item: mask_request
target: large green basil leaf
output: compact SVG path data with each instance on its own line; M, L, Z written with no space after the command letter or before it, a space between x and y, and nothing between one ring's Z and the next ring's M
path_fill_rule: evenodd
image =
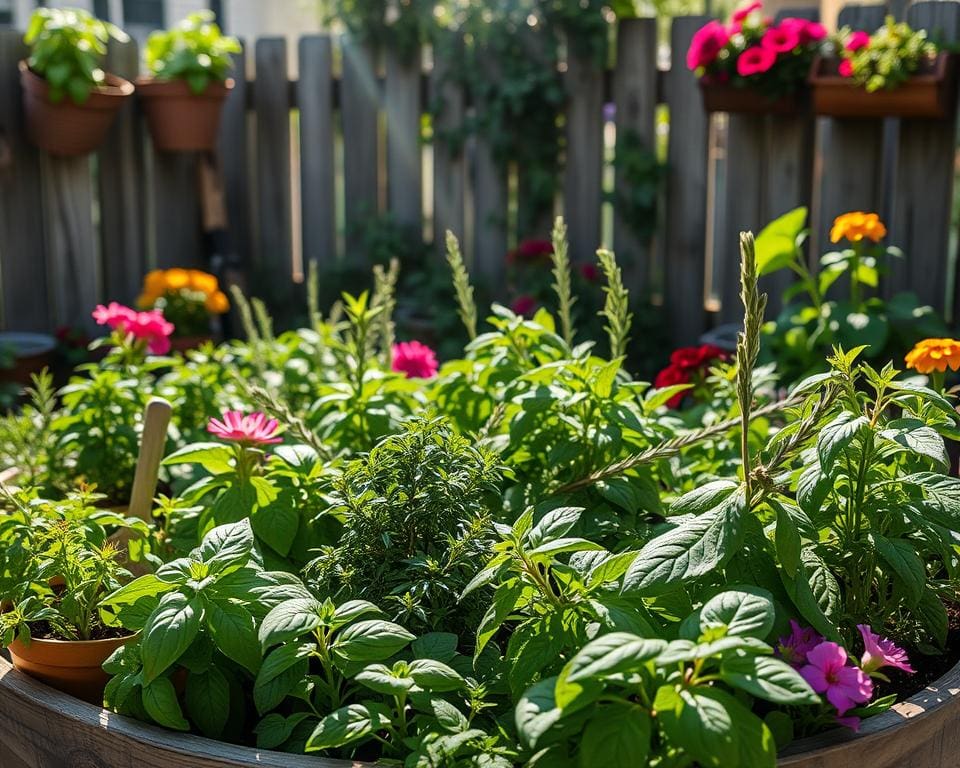
M171 592L163 596L155 610L148 619L143 630L141 645L144 685L147 686L173 664L186 651L198 633L203 606L199 597L187 598L183 593Z

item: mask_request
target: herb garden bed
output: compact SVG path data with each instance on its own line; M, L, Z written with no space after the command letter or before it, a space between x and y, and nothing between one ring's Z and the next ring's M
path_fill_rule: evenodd
M190 735L184 735L149 726L70 697L15 671L5 659L0 658L0 762L1 768L48 768L53 766L125 768L135 762L142 768L166 768L172 764L182 768L218 768L222 766L260 766L271 768L345 768L370 764L290 754L237 746ZM794 743L777 763L782 768L852 768L870 764L871 768L954 768L960 745L960 663L929 686L885 713L867 720L857 736L840 729Z

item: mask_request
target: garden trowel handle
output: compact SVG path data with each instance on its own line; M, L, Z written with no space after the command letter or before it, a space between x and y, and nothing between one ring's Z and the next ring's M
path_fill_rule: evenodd
M147 404L144 414L144 425L129 506L129 515L149 522L151 518L152 506L158 480L159 466L164 454L168 426L171 416L172 409L170 404L162 398L154 397Z

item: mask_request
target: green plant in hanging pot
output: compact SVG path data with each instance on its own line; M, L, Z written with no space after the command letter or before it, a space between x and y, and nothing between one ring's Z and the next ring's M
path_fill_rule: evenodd
M134 92L133 84L101 69L110 38L124 43L128 38L119 28L97 19L83 10L40 7L32 15L24 40L30 51L29 57L19 63L27 136L34 145L56 156L76 156L91 152L101 144L124 100Z
M223 103L233 86L233 80L228 77L232 64L231 55L241 51L240 43L236 38L223 35L210 10L191 13L173 29L151 33L144 52L145 65L151 74L137 80L155 147L163 151L202 151L214 149Z

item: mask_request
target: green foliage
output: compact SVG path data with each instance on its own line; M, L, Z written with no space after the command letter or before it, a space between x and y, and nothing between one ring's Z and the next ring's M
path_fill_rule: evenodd
M28 63L31 70L46 80L49 86L49 99L56 104L68 95L75 104L84 104L93 90L105 83L105 75L100 66L107 51L107 43L111 38L125 42L127 37L118 27L97 19L84 10L39 7L33 12L23 41L31 48Z
M175 27L166 31L155 31L149 36L144 52L144 58L147 69L159 80L185 80L194 95L201 95L212 82L225 82L232 67L231 55L241 51L240 43L236 38L222 35L212 11L205 10L191 13Z
M607 282L604 291L607 296L602 314L607 322L606 328L609 338L611 359L625 356L633 316L629 309L629 296L622 280L621 271L616 262L613 252L602 249L596 253Z
M560 320L563 338L567 345L572 346L575 333L572 318L572 310L577 298L572 294L571 279L571 270L568 252L569 248L566 235L567 229L561 216L556 218L552 233L552 252L551 257L553 264L552 272L554 280L553 288L556 293L558 302L558 312ZM618 356L614 352L612 356Z
M868 44L852 52L844 49L840 53L851 62L853 80L870 92L896 89L922 70L937 54L938 48L933 42L929 41L925 30L913 30L904 22L896 22L893 16L888 16L884 25L871 36ZM846 38L850 33L849 28L840 31L840 38Z
M499 478L495 458L488 450L472 447L467 439L455 434L443 419L417 420L404 425L401 433L385 438L364 457L349 463L333 482L330 512L344 527L336 545L324 547L319 557L308 564L307 573L338 598L363 598L382 605L407 624L447 630L458 629L478 607L470 603L458 604L458 594L469 579L477 557L482 557L490 537L489 504Z
M7 603L11 608L0 612L0 645L5 647L15 640L27 643L41 630L44 637L65 640L90 640L105 632L105 626L116 625L100 612L101 599L131 575L121 566L121 554L116 544L108 540L108 531L129 528L141 534L149 532L144 522L107 510L98 510L93 505L103 497L84 491L71 494L62 502L50 502L25 493L14 495L4 488L4 493L13 509L0 520L0 603Z
M902 293L885 300L875 295L889 260L904 258L899 249L875 244L865 239L845 249L823 254L818 272L813 272L807 264L804 248L807 236L805 208L798 208L783 215L766 226L757 237L757 261L760 276L791 270L798 278L783 296L783 308L776 320L766 323L767 359L776 361L781 381L795 382L810 374L826 370L825 358L835 344L850 348L861 344L868 345L863 356L878 363L900 358L920 339L947 335L946 325L930 306L921 306L913 294Z
M454 234L448 230L446 234L446 257L451 270L458 307L458 314L468 332L469 340L473 340L477 335L477 311L474 299L474 292L469 280L469 275L466 269L458 240Z
M644 145L638 133L633 129L618 130L614 164L618 175L617 189L612 194L612 201L619 217L640 241L647 241L657 229L658 200L665 177L666 168L658 159L656 152Z

